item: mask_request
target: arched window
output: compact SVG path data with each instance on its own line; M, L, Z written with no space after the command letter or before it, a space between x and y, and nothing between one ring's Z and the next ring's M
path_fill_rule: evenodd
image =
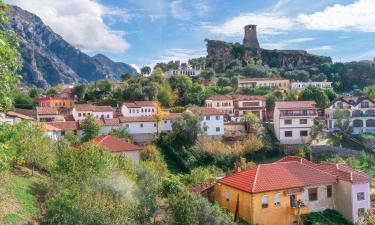
M371 117L375 117L375 110L367 110L366 112L366 116Z
M361 120L354 120L353 123L353 127L363 127L363 121Z
M375 127L375 120L374 119L370 119L366 121L366 127Z
M355 117L359 117L363 114L362 113L360 110L356 110L352 112L352 116Z

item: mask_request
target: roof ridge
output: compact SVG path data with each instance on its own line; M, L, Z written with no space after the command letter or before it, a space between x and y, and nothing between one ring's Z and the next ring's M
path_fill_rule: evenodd
M260 163L257 167L257 168L254 180L252 190L253 193L255 190L256 184L258 176L258 173L261 165Z

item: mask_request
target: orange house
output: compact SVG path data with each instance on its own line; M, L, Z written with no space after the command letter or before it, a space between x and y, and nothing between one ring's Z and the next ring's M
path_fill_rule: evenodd
M35 100L38 104L38 106L43 107L60 107L71 108L74 106L74 102L73 99L68 98L52 97L40 97L35 99Z
M223 207L235 215L236 218L240 218L251 224L266 225L287 225L302 224L303 215L315 211L321 211L328 208L334 208L334 198L332 194L336 180L336 176L330 174L322 171L311 165L315 165L305 159L303 163L296 160L283 160L273 163L265 164L261 164L249 169L232 174L217 181L214 190L215 200Z

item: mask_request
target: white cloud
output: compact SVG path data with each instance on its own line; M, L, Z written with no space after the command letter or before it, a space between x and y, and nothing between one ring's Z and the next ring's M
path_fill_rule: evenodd
M300 14L298 17L298 21L304 25L307 29L316 30L331 30L336 31L340 30L347 31L374 32L375 32L375 20L373 19L375 14L375 0L359 0L351 4L345 5L336 4L332 6L326 8L322 11L313 13L308 15L306 14Z
M138 65L134 64L130 64L130 66L134 68L139 74L141 71Z
M248 13L244 14L240 14L240 15L230 19L222 24L213 26L209 25L204 26L212 33L228 36L243 36L244 30L244 26L250 24L254 24L258 25L258 30L260 35L268 35L277 34L281 32L284 32L293 28L294 24L293 19L285 16L280 16L276 14L266 13L254 14L256 13Z
M322 46L315 47L309 48L307 48L306 51L328 51L333 49L332 46L326 45Z
M262 44L263 47L267 49L284 49L292 47L296 44L301 43L312 41L315 39L313 38L307 37L309 38L301 38L286 40L281 41L277 42L270 42Z
M189 11L183 7L183 1L181 0L175 0L171 2L170 6L171 12L173 16L174 17L178 19L190 19L191 17L191 15Z
M6 3L16 5L37 15L49 26L57 33L63 37L68 42L85 51L100 51L123 52L130 46L123 37L125 32L111 30L103 21L104 16L120 16L125 20L127 19L126 15L120 15L126 13L122 10L116 9L111 9L104 6L93 0L26 0L6 0Z
M200 50L184 49L175 48L171 49L167 49L160 57L152 59L151 63L150 61L150 66L153 67L156 63L161 62L166 62L178 60L181 62L187 62L189 59L203 57L207 54L205 49Z

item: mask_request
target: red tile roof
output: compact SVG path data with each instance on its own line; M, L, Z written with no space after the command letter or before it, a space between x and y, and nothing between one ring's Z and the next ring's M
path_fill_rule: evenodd
M187 112L191 112L191 113L203 116L210 115L225 115L225 113L221 110L214 108L198 107L190 107L185 111Z
M249 78L241 79L240 82L246 81L244 82L259 81L270 81L283 80L288 81L290 80L280 77L256 77L252 78Z
M214 95L216 96L212 96L208 98L207 99L207 100L218 101L233 100L232 96L226 95Z
M9 111L5 113L7 114L6 115L10 117L14 117L19 118L23 120L35 121L35 119L29 116L21 114L16 112L10 111Z
M315 109L317 108L316 103L315 101L279 101L275 103L275 108L282 109Z
M74 131L78 130L79 126L79 125L77 122L73 121L67 121L63 122L48 122L44 123L44 126L45 130L54 131Z
M153 116L134 116L130 117L126 116L128 117L121 116L123 117L119 117L120 122L123 123L141 122L155 122L155 120Z
M58 115L58 111L56 107L36 107L37 115Z
M278 190L282 190L296 188L300 188L306 186L335 182L336 180L336 176L330 174L320 170L305 163L294 161L280 161L275 163L265 164L261 164L241 172L236 173L224 178L218 180L218 183L224 184L247 192L254 193L264 192Z
M78 111L82 111L97 112L113 112L113 108L110 106L98 106L90 104L77 104L73 107Z
M142 148L139 146L128 142L127 140L123 139L116 138L108 135L102 135L93 140L93 142L101 146L110 152L116 153L120 152L137 151L141 150Z
M148 107L153 107L155 106L155 102L153 101L137 101L133 102L125 102L122 104L129 108L133 108Z

